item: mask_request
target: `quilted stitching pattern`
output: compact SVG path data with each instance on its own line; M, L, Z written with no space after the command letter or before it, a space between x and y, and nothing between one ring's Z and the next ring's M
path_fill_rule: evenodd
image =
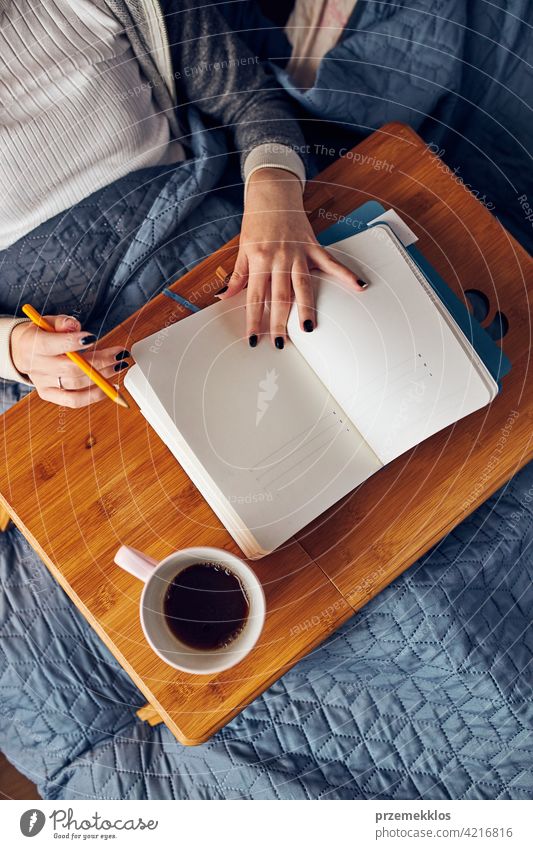
M532 753L533 700L531 670L533 639L529 613L532 603L533 467L528 467L319 649L296 666L208 743L193 749L181 747L164 727L150 728L133 715L143 698L15 530L0 537L0 570L3 591L0 603L0 731L6 755L38 784L46 798L491 798L530 798L533 787Z
M40 311L57 310L79 314L85 321L94 307L100 287L99 283L108 266L116 265L116 253L120 252L123 239L128 238L137 218L139 209L148 210L161 182L161 169L148 169L128 176L97 192L65 213L53 218L0 254L0 271L2 275L1 307L4 312L15 313L26 300L31 300Z
M0 738L6 755L39 785L46 798L530 798L533 790L532 749L533 702L531 668L533 640L529 613L532 607L533 464L520 474L315 652L296 666L208 743L195 749L182 748L164 727L151 728L134 717L143 698L14 528L0 537ZM323 62L316 88L304 95L289 91L311 113L364 133L388 120L407 120L446 151L446 156L476 188L490 187L499 215L528 245L531 235L521 215L508 202L510 187L530 194L522 150L527 148L527 114L533 89L523 68L532 46L518 22L532 20L533 11L521 0L514 0L514 17L506 16L507 2L483 9L483 21L465 19L467 5L455 0L434 0L413 20L414 1L408 4L365 4L357 28ZM174 169L157 169L128 176L0 254L3 308L14 312L30 290L37 308L60 308L92 317L92 329L105 330L142 304L170 280L237 231L239 207L229 192L204 197L221 179L224 144L220 133L204 133L198 116L191 112L191 142L196 158ZM7 383L0 390L0 409L6 409L23 389ZM466 85L476 93L476 108L461 100ZM492 78L478 70L489 62ZM505 116L499 126L492 116Z
M325 135L323 125L303 119L302 127L312 145L335 144L337 135L344 131L343 144L353 145L355 137L365 136L389 121L401 121L413 127L477 195L529 251L533 253L533 231L518 201L519 196L533 197L533 177L529 163L529 117L533 104L533 41L527 36L533 23L533 5L526 0L504 0L489 4L466 3L462 0L413 0L409 2L377 3L360 0L354 28L346 31L341 42L321 61L315 86L305 93L293 88L287 75L274 65L279 82L305 113L334 124L336 132ZM242 27L244 37L250 39L238 10L229 9L224 13ZM280 56L280 46L272 44L268 56ZM329 156L321 160L322 168L331 162Z
M101 335L143 305L170 281L175 280L207 254L234 236L239 230L241 210L237 180L226 166L226 148L223 134L218 131L206 131L196 110L191 107L189 117L192 158L178 165L146 169L135 172L98 191L82 202L40 226L30 234L0 253L0 314L16 314L27 299L41 312L58 312L76 314L88 330ZM231 181L223 195L214 191L224 179Z

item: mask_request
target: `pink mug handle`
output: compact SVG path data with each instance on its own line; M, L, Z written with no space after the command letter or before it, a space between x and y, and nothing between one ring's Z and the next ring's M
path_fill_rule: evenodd
M158 565L158 561L139 551L131 547L123 545L119 549L115 555L114 562L130 574L146 583L153 573L154 567Z

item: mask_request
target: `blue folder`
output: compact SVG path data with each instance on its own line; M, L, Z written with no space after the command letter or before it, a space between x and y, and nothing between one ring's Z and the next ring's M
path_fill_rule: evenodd
M455 320L501 389L501 379L511 370L511 362L501 349L448 286L414 244L405 248L449 312ZM325 247L367 228L368 223L385 212L385 208L376 201L368 201L322 232L317 239Z

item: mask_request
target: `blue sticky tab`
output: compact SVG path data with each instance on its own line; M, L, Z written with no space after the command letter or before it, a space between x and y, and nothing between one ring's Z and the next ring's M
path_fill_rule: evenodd
M174 300L187 309L192 312L199 312L201 308L193 304L189 301L180 295L174 292L168 288L163 289L163 294L170 298Z
M349 237L366 228L368 223L385 212L385 208L376 201L368 201L345 216L336 216L337 221L318 235L318 241L325 247Z

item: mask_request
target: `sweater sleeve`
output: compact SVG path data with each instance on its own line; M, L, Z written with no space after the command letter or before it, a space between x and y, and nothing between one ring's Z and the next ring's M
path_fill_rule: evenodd
M169 37L180 41L173 46L179 100L183 103L183 98L233 132L236 147L241 156L241 170L244 180L258 167L279 167L297 174L303 183L305 176L305 167L299 152L305 155L305 142L287 96L278 85L273 75L266 71L259 59L237 35L230 31L227 23L214 4L199 5L196 0L184 0L177 5L180 11L175 16L175 37L171 31Z
M17 324L28 321L28 319L22 318L0 317L0 378L18 382L28 385L32 385L28 379L27 375L22 375L16 368L12 360L10 344L12 330Z

